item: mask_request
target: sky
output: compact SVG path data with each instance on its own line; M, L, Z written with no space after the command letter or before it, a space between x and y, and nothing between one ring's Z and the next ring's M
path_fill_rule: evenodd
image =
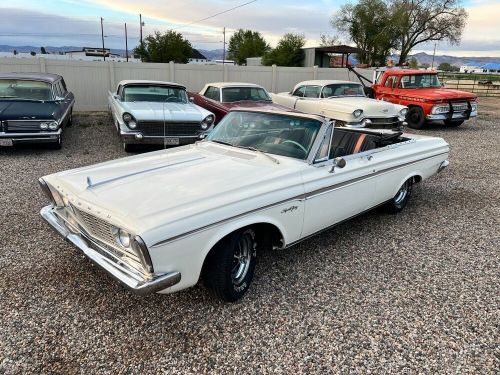
M163 31L173 29L184 34L196 49L219 49L223 47L223 28L226 27L226 37L239 28L259 30L273 47L286 31L305 34L308 47L319 45L320 34L335 34L329 23L332 16L346 0L212 0L2 0L0 7L2 18L0 25L0 45L67 46L101 46L100 16L103 20L106 47L125 49L124 23L127 23L129 49L135 47L139 40L139 12L144 18L143 36L156 30ZM462 4L470 15L459 46L452 46L444 42L438 42L435 53L457 56L500 56L500 23L497 18L500 13L500 0L463 0ZM433 52L434 44L417 46L413 52ZM341 40L348 43L346 37Z

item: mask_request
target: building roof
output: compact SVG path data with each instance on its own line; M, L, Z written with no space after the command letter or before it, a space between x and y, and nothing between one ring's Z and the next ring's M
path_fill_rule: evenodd
M59 75L50 73L40 73L32 72L34 73L26 72L17 72L13 73L0 73L0 79L20 79L31 80L44 81L52 83L63 77Z
M331 53L339 53L344 54L348 53L349 54L354 53L358 53L361 51L358 48L346 45L338 45L334 46L330 46L316 47L311 48L314 49L318 52Z
M485 69L496 70L500 70L500 63L487 63L481 66L480 67L480 68Z
M196 49L192 49L192 52L190 58L193 59L202 59L206 60L207 58Z

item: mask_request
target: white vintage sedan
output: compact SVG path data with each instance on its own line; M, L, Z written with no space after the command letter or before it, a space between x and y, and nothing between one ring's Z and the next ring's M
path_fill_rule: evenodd
M173 146L189 144L204 138L212 128L215 119L214 114L190 102L187 95L185 87L176 83L157 81L135 80L126 80L119 83L115 92L109 92L108 103L116 128L121 137L126 151L134 151L136 144L158 144L166 146Z
M380 205L394 213L403 209L410 198L413 184L428 178L447 167L449 146L442 138L361 129L334 128L334 123L320 116L289 112L274 112L243 109L230 111L205 140L191 145L134 156L44 176L38 181L52 203L41 210L41 215L58 233L124 285L139 294L174 292L193 286L202 278L206 285L224 300L234 301L242 297L249 287L254 274L256 257L263 248L287 248L336 224Z
M337 126L356 128L386 128L400 130L406 125L405 119L408 109L404 106L377 100L366 97L363 86L357 82L333 80L311 80L298 83L291 91L271 95L273 102L307 113L321 115L336 120Z

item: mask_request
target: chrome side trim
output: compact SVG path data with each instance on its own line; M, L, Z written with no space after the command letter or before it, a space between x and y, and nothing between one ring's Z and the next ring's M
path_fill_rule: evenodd
M158 242L150 246L153 248L179 239L195 233L209 229L213 227L238 218L285 203L295 201L303 201L324 193L345 187L352 184L368 179L370 179L378 175L391 172L402 168L412 164L415 164L428 159L446 154L449 152L443 152L430 156L393 167L387 168L370 174L366 176L359 177L351 180L335 184L303 194L296 196L274 203L270 204L221 220L187 232L185 232Z
M12 138L13 137L35 137L46 136L44 137L52 136L56 136L60 135L62 131L60 127L57 131L50 132L46 132L26 133L16 133L0 132L0 137Z
M40 214L50 225L56 232L84 253L84 255L107 272L111 276L133 292L139 295L145 295L157 292L163 290L176 284L181 281L181 276L180 272L172 272L154 275L151 279L146 279L140 275L132 272L123 266L113 261L102 254L99 250L99 245L78 234L72 233L58 218L53 212L52 206L49 205L41 209Z

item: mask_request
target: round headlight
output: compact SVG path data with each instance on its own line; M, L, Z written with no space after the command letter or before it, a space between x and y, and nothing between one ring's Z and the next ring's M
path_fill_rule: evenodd
M45 130L47 130L49 126L49 124L45 122L41 122L43 123L40 123L40 129Z
M208 123L206 124L211 125L214 121L214 116L212 115L208 115L204 120L203 122Z
M137 125L135 121L131 121L127 123L127 126L132 129L134 129L138 126Z
M203 122L202 121L201 126L202 130L207 130L209 126L207 123Z
M125 122L127 123L131 121L133 117L132 116L132 115L128 113L124 113L122 117L124 121Z
M130 234L125 231L121 229L119 229L117 238L119 243L124 247L127 248L129 248L131 244L131 238Z
M406 117L406 116L408 112L408 108L404 108L399 111L401 117Z
M356 118L361 116L363 112L363 110L359 109L358 109L354 111L353 114Z
M48 126L50 130L56 130L59 126L57 122L55 121L48 123Z

